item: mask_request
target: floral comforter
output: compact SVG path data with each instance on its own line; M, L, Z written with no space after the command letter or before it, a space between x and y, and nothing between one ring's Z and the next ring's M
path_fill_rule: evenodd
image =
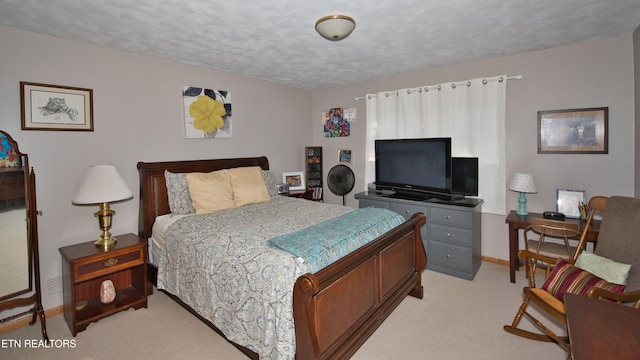
M158 288L174 294L221 330L229 340L246 347L258 353L261 359L293 359L295 355L295 336L292 303L293 288L296 278L308 272L305 264L299 261L291 254L267 246L268 239L294 232L315 224L348 213L354 209L338 205L326 204L290 197L278 196L266 202L210 214L187 216L178 220L167 228L158 266Z

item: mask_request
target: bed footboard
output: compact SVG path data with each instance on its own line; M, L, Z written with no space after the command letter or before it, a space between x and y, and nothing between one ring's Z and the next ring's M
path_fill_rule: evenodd
M304 275L297 279L294 289L294 314L296 338L296 358L301 359L341 359L350 357L366 340L407 295L422 298L421 272L426 266L426 255L420 235L420 226L426 222L424 214L416 212L410 220L363 247L316 273Z

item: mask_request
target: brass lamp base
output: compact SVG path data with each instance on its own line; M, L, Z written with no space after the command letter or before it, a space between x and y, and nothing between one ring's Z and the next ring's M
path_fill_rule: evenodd
M98 219L100 227L102 231L102 235L98 240L94 242L95 246L101 249L106 252L114 247L117 239L111 236L109 230L111 226L112 221L112 217L115 213L115 211L111 210L108 202L100 203L100 209L94 214Z
M112 249L115 245L117 241L117 239L113 237L111 237L107 239L100 238L94 242L95 246L101 249L105 252L106 252Z

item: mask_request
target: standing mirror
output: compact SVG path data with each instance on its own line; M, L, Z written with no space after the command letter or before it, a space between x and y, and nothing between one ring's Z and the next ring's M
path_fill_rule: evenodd
M0 312L17 307L33 306L27 311L1 319L1 323L32 313L32 319L29 325L34 325L39 315L42 328L43 338L48 341L46 330L45 317L41 302L37 223L37 214L35 190L35 175L33 170L29 171L28 156L20 152L17 144L9 134L0 129L0 230L0 245L2 249L0 253Z

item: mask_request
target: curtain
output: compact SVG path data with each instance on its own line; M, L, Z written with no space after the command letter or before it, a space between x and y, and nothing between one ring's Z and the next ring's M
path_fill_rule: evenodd
M484 200L482 212L506 215L505 144L505 108L507 75L495 77L474 79L461 82L433 85L412 89L403 89L366 95L366 119L367 123L366 146L367 160L365 168L365 185L375 181L375 160L374 145L375 139L388 139L434 137L452 137L452 155L479 157L479 197Z

